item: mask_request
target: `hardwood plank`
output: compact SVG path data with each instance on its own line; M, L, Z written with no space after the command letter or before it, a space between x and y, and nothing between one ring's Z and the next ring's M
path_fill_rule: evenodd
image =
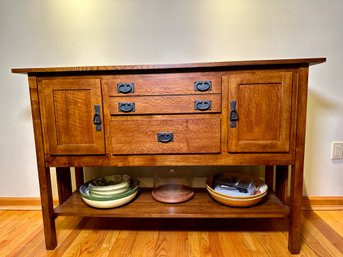
M317 218L319 217L315 214L307 212L304 212L303 226L303 235L304 241L314 252L316 256L343 256L343 236L336 233L320 219Z
M314 225L316 230L323 232L325 231L325 237L321 238L320 236L319 239L322 240L326 240L328 241L335 246L330 249L330 251L335 252L336 252L337 249L343 256L343 239L342 235L341 235L335 231L334 225L332 230L331 226L325 222L320 216L313 212L303 212L304 217L308 220ZM341 213L341 218L343 217ZM336 254L336 256L340 256L338 255Z
M326 224L338 234L341 235L343 235L343 212L342 210L340 211L326 211L308 212L305 213L313 213L319 217L323 222L324 220Z
M2 211L0 214L1 217L5 212L9 214L10 219L7 223L7 225L0 228L0 242L4 242L4 244L0 244L0 256L18 256L17 253L20 252L20 248L33 241L37 243L35 239L37 233L39 233L41 237L39 244L45 251L44 242L44 237L42 231L42 217L41 212L37 211ZM28 230L31 233L27 233Z
M190 252L189 256L193 257L200 256L208 257L211 256L211 246L209 238L209 233L205 231L199 231L195 232L193 231L189 231L188 234L188 238L190 246Z
M136 231L137 235L131 249L130 256L134 257L145 256L158 256L155 253L159 236L159 232L155 230L151 230L153 231ZM141 249L140 251L136 251L133 249Z
M301 239L301 254L292 256L286 249L287 228L288 222L286 218L278 219L197 219L190 220L186 219L122 219L119 223L109 218L84 218L65 216L56 218L57 234L59 245L55 250L45 251L42 220L40 211L0 211L0 256L48 256L52 257L63 256L130 256L134 257L167 256L189 257L194 256L220 257L225 256L264 256L268 257L311 256L325 256L332 257L343 256L343 231L342 227L343 213L339 211L317 212L303 211L303 233ZM35 229L25 229L31 226Z
M89 220L88 218L72 217L59 217L57 220L59 226L58 235L57 233L58 240L60 243L58 247L53 251L51 251L51 257L55 257L62 256L70 247L79 235L81 230L85 227Z

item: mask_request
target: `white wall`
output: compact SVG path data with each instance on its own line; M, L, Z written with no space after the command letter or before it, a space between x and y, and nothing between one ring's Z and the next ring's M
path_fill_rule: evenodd
M332 140L343 140L343 87L341 83L343 34L343 0L305 0L301 1L261 0L229 0L225 1L213 0L128 0L124 1L114 0L93 1L89 0L26 0L0 0L0 113L1 117L0 134L0 196L39 196L30 108L26 76L10 74L10 68L19 67L134 64L174 63L212 61L314 57L328 57L327 63L311 67L309 82L308 124L305 163L305 194L312 196L328 195L343 196L343 161L334 162L330 160L330 148Z

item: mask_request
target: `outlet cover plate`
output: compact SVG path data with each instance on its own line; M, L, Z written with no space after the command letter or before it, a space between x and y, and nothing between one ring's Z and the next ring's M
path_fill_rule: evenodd
M331 153L331 159L334 160L339 160L343 159L343 141L334 141L332 142Z

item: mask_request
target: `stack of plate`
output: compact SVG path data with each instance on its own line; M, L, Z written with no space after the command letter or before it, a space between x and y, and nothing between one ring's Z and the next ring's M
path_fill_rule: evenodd
M257 178L251 176L239 174L233 174L225 173L223 174L219 174L209 177L206 182L206 187L210 195L217 201L225 205L237 207L245 207L254 205L261 201L268 192L268 186L261 180Z
M111 175L98 178L91 181L81 186L79 190L81 197L85 203L93 207L98 208L112 208L121 206L129 202L134 199L138 192L139 181L126 174L121 175Z

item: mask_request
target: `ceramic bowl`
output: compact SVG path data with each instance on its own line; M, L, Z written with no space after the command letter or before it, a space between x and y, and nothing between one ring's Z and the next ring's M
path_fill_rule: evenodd
M208 190L208 191L212 198L222 204L234 207L247 207L252 206L260 202L267 193L266 191L264 194L257 198L247 199L239 199L224 197L213 192Z
M136 191L129 195L125 197L119 199L113 200L100 201L96 201L85 198L81 195L81 197L86 204L92 207L103 209L105 209L119 207L128 203L132 200L134 199L138 192L138 188Z
M102 191L106 191L115 190L127 187L129 186L131 180L131 176L127 174L118 174L116 175L110 175L98 178L93 180L89 182L89 186L91 190Z
M237 174L223 173L225 174L219 174L209 177L206 181L206 188L211 197L215 200L225 205L236 207L246 207L254 205L261 201L268 193L268 186L261 180L257 178L245 175ZM237 196L235 196L221 192L219 192L213 188L217 185L216 181L219 177L226 178L232 177L230 176L243 177L246 179L252 180L258 190L254 190L253 194L249 194ZM230 194L230 189L226 191Z
M90 188L90 194L96 196L115 196L115 195L123 193L129 190L129 186L131 185L128 185L125 187L112 190L105 190L107 191L102 190L98 190Z
M82 197L89 200L96 201L111 201L120 199L128 196L132 194L136 191L138 190L139 182L137 179L133 179L131 183L129 188L125 192L117 194L111 195L107 195L103 196L95 195L90 192L90 188L89 184L85 184L80 187L79 191Z
M242 174L243 175L239 174L226 173L222 174L218 174L213 176L211 176L206 180L206 184L207 190L212 191L212 192L221 196L226 197L238 199L250 199L257 198L264 194L268 191L268 187L266 183L263 181L255 177L250 176ZM234 195L230 195L230 190L225 190L219 191L215 189L216 180L220 177L227 178L232 176L234 176L247 179L251 179L257 189L251 194Z

